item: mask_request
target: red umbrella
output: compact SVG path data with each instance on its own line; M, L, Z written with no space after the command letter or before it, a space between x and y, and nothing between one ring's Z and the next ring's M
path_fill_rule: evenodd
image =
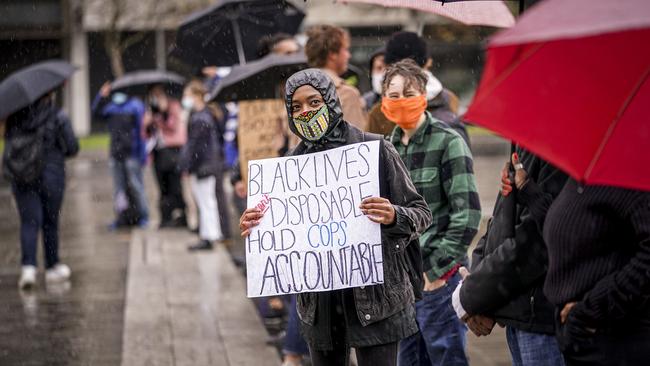
M496 35L490 42L482 80L465 118L517 142L568 173L577 180L590 184L600 184L646 190L650 190L650 83L648 79L650 71L650 1L644 0L613 1L609 0L547 0L528 10L515 26Z
M502 1L488 0L474 0L468 1L449 0L445 1L435 0L342 0L342 2L351 2L375 4L389 7L408 8L440 15L463 23L469 25L483 25L503 28L512 26L515 22L514 17L508 8Z

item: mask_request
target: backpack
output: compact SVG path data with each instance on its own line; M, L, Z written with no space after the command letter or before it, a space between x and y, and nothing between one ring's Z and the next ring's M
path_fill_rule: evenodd
M403 254L407 273L412 286L416 301L421 300L423 296L424 281L423 276L423 260L420 246L418 241L411 241L406 247ZM364 141L380 141L379 171L380 189L380 196L385 198L391 196L390 188L384 178L385 176L384 149L383 145L385 142L382 135L364 132L363 137Z
M40 177L44 167L44 139L46 131L51 123L48 121L31 130L22 129L18 126L12 126L14 130L7 134L5 138L5 146L3 154L3 174L6 179L16 184L25 185L33 183Z

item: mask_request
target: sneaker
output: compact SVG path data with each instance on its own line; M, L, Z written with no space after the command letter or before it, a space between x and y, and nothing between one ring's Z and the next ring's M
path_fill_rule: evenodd
M67 265L59 263L53 267L47 270L45 276L46 282L61 282L65 281L69 279L71 275L71 270Z
M190 251L205 250L212 250L213 248L213 243L207 240L202 240L197 243L188 247L189 252Z
M142 218L138 220L137 225L139 228L143 228L143 229L147 227L149 222L147 218Z
M37 268L31 265L22 265L21 275L19 280L18 285L20 289L29 289L34 286L36 282Z

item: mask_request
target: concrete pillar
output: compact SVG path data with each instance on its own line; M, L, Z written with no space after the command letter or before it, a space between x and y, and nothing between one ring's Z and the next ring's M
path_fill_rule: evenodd
M83 28L83 1L77 0L68 0L63 2L64 6L63 8L65 21L64 43L68 46L66 47L68 59L72 64L78 67L77 71L69 81L66 90L64 102L64 106L67 112L70 117L75 134L80 137L87 136L90 132L91 123L90 110L89 83L89 61L87 36Z
M166 50L165 33L164 29L155 29L155 41L156 63L156 68L159 70L166 70L166 58L167 54Z

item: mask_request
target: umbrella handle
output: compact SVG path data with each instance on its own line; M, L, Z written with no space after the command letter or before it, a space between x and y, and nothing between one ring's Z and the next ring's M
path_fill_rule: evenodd
M240 65L245 65L246 63L241 34L238 22L234 19L231 19L231 23L233 28L233 34L234 34L237 51Z

